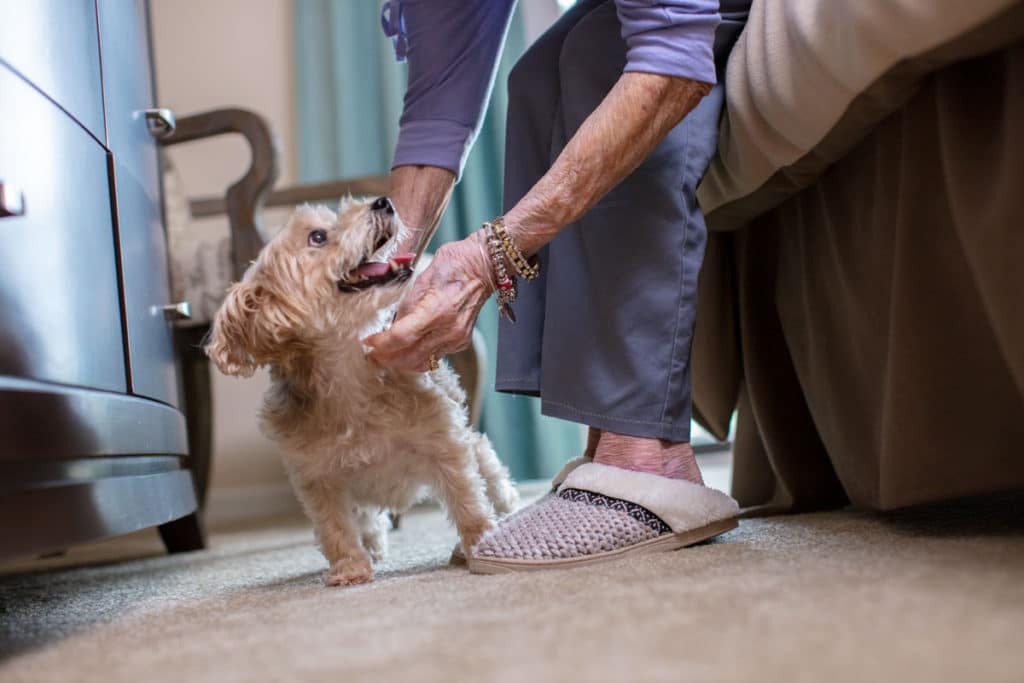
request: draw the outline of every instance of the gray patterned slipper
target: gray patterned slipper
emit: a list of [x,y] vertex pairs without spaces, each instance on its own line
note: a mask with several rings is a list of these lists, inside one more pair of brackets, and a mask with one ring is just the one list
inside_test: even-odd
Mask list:
[[[552,480],[551,489],[535,501],[511,514],[505,519],[510,519],[529,512],[536,506],[555,496],[558,488],[572,471],[581,465],[592,461],[592,457],[585,455],[570,459]],[[460,543],[456,543],[449,559],[449,565],[456,566],[466,565],[466,557]]]
[[702,542],[736,527],[739,508],[735,500],[722,492],[689,482],[587,462],[571,470],[556,491],[504,520],[475,546],[468,561],[469,570],[477,574],[573,567],[616,559],[627,555],[670,551]]

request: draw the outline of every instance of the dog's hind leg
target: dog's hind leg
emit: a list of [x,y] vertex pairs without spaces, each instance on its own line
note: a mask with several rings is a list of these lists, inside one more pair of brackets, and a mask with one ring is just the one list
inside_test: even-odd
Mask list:
[[391,523],[387,514],[382,510],[376,507],[360,507],[356,514],[361,533],[361,540],[363,547],[368,553],[373,561],[380,561],[386,558],[388,545],[387,531]]
[[494,526],[491,510],[486,498],[486,484],[480,474],[475,455],[475,443],[453,436],[431,445],[436,449],[432,459],[436,466],[434,474],[435,490],[443,501],[448,514],[458,531],[464,551],[468,553],[483,534]]
[[338,586],[365,583],[372,580],[373,572],[370,559],[360,542],[360,533],[355,514],[355,507],[344,492],[335,487],[293,476],[293,484],[314,527],[315,534],[322,551],[331,566],[325,582],[330,586]]
[[474,445],[473,450],[479,473],[485,482],[487,495],[497,514],[505,515],[515,510],[518,505],[519,499],[518,493],[506,467],[501,463],[488,438],[482,434],[476,434],[477,439]]

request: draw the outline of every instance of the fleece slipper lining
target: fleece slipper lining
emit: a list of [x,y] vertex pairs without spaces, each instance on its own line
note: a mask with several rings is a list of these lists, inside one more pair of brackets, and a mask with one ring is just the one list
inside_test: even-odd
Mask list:
[[739,506],[735,500],[723,492],[690,482],[590,462],[579,465],[570,471],[558,489],[559,493],[567,489],[576,489],[601,494],[607,497],[629,502],[645,508],[662,520],[677,534],[706,526],[715,522],[738,516]]

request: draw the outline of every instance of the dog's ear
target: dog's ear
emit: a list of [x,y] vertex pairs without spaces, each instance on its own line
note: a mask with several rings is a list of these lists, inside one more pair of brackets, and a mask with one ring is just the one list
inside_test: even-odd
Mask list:
[[204,349],[207,355],[224,374],[247,377],[252,375],[261,362],[262,350],[266,343],[260,337],[262,327],[257,321],[262,315],[261,309],[266,302],[266,291],[261,287],[251,282],[240,282],[231,286],[224,301],[216,315]]

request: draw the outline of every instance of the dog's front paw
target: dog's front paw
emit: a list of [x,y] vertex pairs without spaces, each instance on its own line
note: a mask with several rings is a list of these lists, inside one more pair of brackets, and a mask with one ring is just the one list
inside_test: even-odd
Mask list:
[[367,583],[373,580],[373,571],[368,557],[358,558],[348,558],[335,562],[331,567],[325,580],[326,586],[347,586]]

